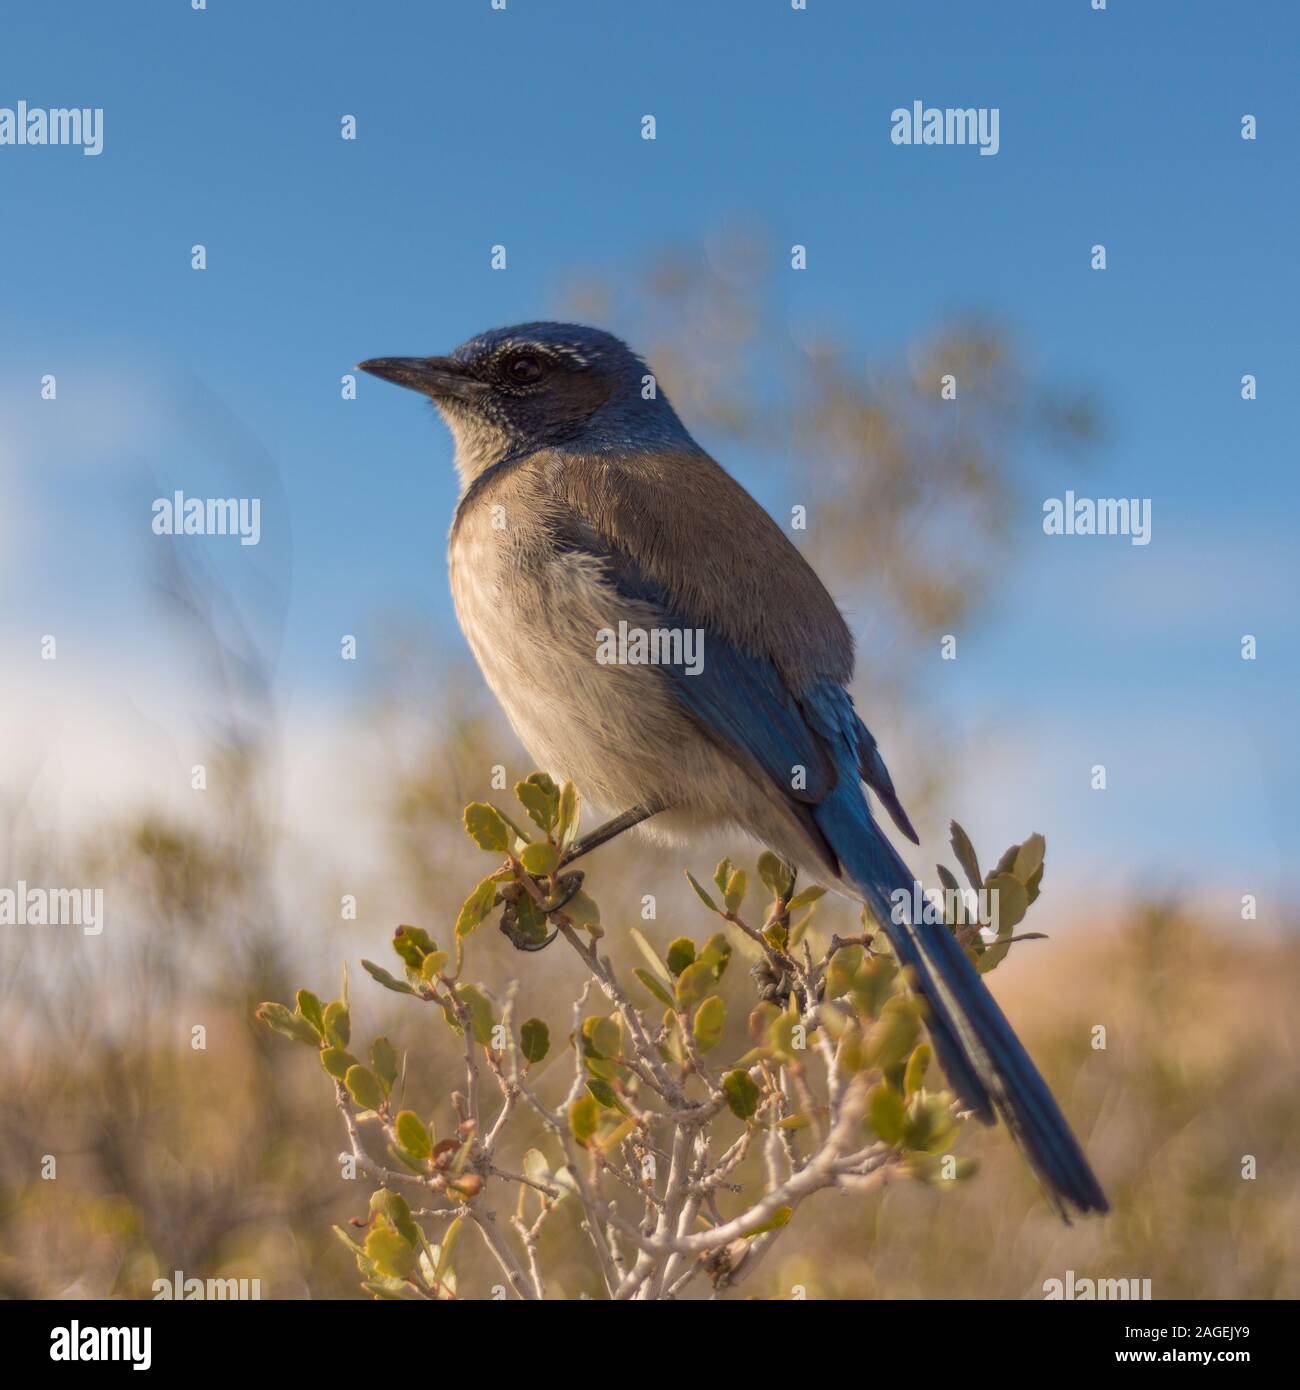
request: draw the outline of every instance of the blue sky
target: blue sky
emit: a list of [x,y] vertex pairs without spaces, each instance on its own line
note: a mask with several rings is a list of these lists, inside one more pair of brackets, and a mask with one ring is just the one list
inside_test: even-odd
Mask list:
[[[834,0],[632,4],[467,0],[422,5],[317,3],[106,6],[78,1],[6,15],[0,103],[104,108],[105,151],[0,147],[5,332],[0,338],[0,572],[4,666],[29,678],[39,633],[64,636],[63,678],[93,692],[113,665],[143,687],[168,681],[172,658],[150,597],[149,499],[176,486],[203,496],[242,477],[264,498],[263,542],[239,557],[256,619],[280,648],[279,690],[288,707],[345,694],[357,675],[337,660],[339,632],[371,633],[383,613],[417,614],[460,652],[441,556],[455,494],[447,438],[416,400],[364,379],[357,402],[339,400],[339,376],[362,356],[442,351],[485,327],[548,315],[562,280],[584,267],[617,273],[670,242],[694,246],[735,215],[760,217],[779,249],[806,244],[810,268],[777,286],[793,323],[828,323],[864,357],[895,351],[954,310],[992,311],[1051,379],[1097,391],[1110,421],[1107,440],[1085,472],[1030,457],[1013,551],[986,625],[926,691],[935,712],[971,734],[992,720],[1020,743],[1017,794],[1059,815],[1094,860],[1191,878],[1228,860],[1244,883],[1294,884],[1297,659],[1295,422],[1300,14],[1285,3],[1069,3],[881,5]],[[1153,544],[1043,537],[1040,502],[1065,490],[1153,498]],[[1000,108],[1000,153],[891,145],[890,111],[914,102]],[[1079,771],[1096,760],[1121,769],[1102,804]],[[1239,660],[1241,633],[1258,634],[1260,660]],[[1088,269],[1092,242],[1108,245],[1107,272]],[[488,247],[507,245],[509,270],[489,269]],[[39,399],[43,373],[58,375],[58,402]],[[1244,372],[1258,376],[1259,400],[1239,398]],[[1259,118],[1258,141],[1238,137],[1245,112]],[[193,243],[208,247],[208,270],[189,269]],[[339,139],[342,114],[357,116],[359,139]],[[752,463],[732,450],[722,458],[743,479]],[[656,115],[658,139],[638,138],[644,113]]]

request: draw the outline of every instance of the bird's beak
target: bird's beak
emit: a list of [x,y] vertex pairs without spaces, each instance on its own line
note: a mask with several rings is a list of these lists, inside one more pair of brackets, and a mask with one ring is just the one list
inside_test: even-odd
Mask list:
[[460,364],[450,358],[434,356],[425,358],[413,357],[399,357],[368,359],[357,364],[357,369],[427,395],[434,399],[450,397],[469,401],[487,389],[487,386],[468,375]]

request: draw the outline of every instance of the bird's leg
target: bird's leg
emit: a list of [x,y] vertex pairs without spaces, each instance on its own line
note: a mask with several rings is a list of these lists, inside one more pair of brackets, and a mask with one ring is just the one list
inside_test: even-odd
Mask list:
[[622,833],[656,814],[656,809],[650,809],[640,806],[636,806],[603,824],[574,842],[565,852],[560,865],[565,866],[615,838]]

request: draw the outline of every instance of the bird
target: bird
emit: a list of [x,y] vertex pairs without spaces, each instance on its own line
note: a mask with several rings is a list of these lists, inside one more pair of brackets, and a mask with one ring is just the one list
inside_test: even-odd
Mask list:
[[[664,842],[682,843],[724,826],[745,832],[809,875],[870,909],[921,999],[935,1054],[962,1105],[987,1125],[1002,1117],[1060,1217],[1107,1210],[1106,1197],[1054,1097],[969,957],[947,927],[897,906],[917,882],[878,820],[872,797],[909,841],[919,843],[878,746],[853,704],[854,640],[838,606],[804,555],[747,490],[693,439],[644,360],[610,332],[577,324],[535,322],[484,332],[444,356],[367,358],[357,369],[428,397],[451,431],[460,486],[448,547],[450,583],[459,622],[484,676],[535,764],[616,815],[591,843],[638,825]],[[644,660],[599,658],[609,634],[669,634]]]

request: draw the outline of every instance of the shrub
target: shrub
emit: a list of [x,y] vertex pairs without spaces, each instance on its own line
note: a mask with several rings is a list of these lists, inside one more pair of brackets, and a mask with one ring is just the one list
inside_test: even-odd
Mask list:
[[[538,1243],[547,1222],[565,1203],[576,1206],[599,1281],[610,1298],[673,1299],[699,1278],[723,1288],[747,1279],[813,1193],[832,1187],[857,1188],[898,1178],[941,1186],[971,1177],[975,1164],[954,1154],[964,1122],[951,1094],[942,1089],[922,1034],[923,1009],[872,920],[863,914],[861,933],[814,947],[813,919],[823,887],[797,888],[793,870],[771,851],[758,857],[756,878],[724,858],[707,887],[686,875],[719,929],[702,940],[680,935],[662,953],[635,927],[628,933],[643,959],[624,980],[601,950],[604,929],[576,862],[579,813],[576,792],[537,772],[515,788],[530,831],[493,805],[473,802],[464,812],[465,830],[480,848],[503,859],[464,900],[445,948],[419,926],[401,925],[392,940],[397,970],[362,961],[374,982],[439,1011],[464,1050],[464,1083],[451,1097],[456,1127],[442,1136],[405,1095],[405,1063],[386,1036],[355,1047],[346,967],[339,998],[328,1002],[300,989],[294,1006],[265,1002],[257,1016],[276,1032],[315,1049],[333,1090],[350,1146],[340,1161],[376,1183],[360,1243],[341,1227],[334,1229],[356,1259],[363,1288],[379,1299],[454,1299],[472,1294],[458,1286],[455,1252],[465,1226],[474,1227],[505,1276],[496,1293],[541,1300],[549,1289]],[[1000,964],[1042,882],[1044,842],[1038,834],[1010,848],[985,880],[966,833],[954,822],[951,846],[972,890],[941,865],[942,917],[983,971]],[[513,989],[500,998],[466,978],[473,936],[499,910],[498,926],[520,950],[534,951],[562,938],[588,972],[562,1042],[554,1032],[564,1020],[515,1019]],[[541,1120],[545,1147],[529,1147],[514,1171],[503,1156],[524,1110]],[[982,889],[996,905],[996,935],[983,932],[968,900]],[[563,1082],[545,1065],[566,1049],[573,1054]],[[752,960],[747,985],[736,958]],[[746,1014],[743,1033],[728,1021]]]

